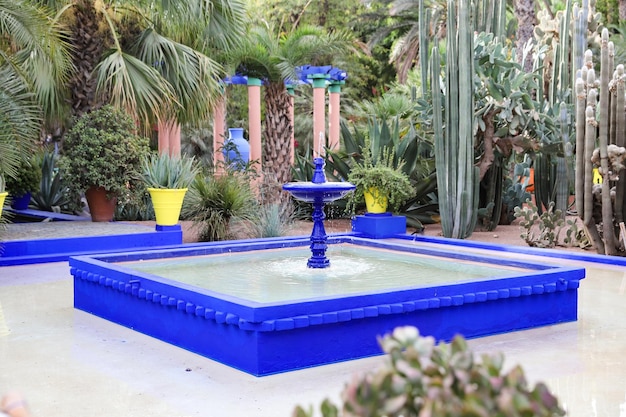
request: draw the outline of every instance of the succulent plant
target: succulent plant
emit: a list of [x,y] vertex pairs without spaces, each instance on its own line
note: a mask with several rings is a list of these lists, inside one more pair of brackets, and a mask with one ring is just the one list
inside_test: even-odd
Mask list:
[[[463,337],[456,336],[450,344],[435,344],[434,337],[422,337],[415,327],[399,327],[380,341],[382,347],[388,357],[385,366],[356,378],[347,385],[342,394],[343,404],[339,407],[326,399],[320,408],[324,417],[351,416],[373,417],[426,416],[442,417],[463,416],[527,416],[542,417],[561,416],[565,414],[558,401],[543,382],[537,383],[532,389],[528,386],[523,369],[518,365],[507,371],[503,370],[504,358],[502,354],[482,355],[480,359],[476,358]],[[306,411],[300,405],[293,412],[293,417],[309,417],[313,415],[313,410]]]
[[178,189],[188,188],[193,182],[196,176],[200,171],[193,158],[183,156],[179,157],[164,153],[159,154],[154,153],[143,158],[142,163],[142,174],[147,187],[149,188]]

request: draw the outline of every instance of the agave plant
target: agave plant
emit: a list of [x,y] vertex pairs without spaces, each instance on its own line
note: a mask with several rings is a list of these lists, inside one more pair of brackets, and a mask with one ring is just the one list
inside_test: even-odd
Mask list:
[[35,208],[42,211],[61,212],[64,206],[68,204],[70,200],[68,192],[68,187],[65,185],[61,174],[56,166],[56,155],[51,152],[45,152],[42,157],[41,164],[41,180],[39,186],[39,190],[33,193],[31,201]]
[[144,158],[142,162],[142,172],[147,188],[176,189],[188,188],[193,182],[200,170],[193,157],[177,156],[173,156],[167,153],[158,154],[154,153]]

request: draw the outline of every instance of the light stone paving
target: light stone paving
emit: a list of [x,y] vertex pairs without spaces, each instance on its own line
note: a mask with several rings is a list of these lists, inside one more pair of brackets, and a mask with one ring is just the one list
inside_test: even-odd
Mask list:
[[[385,361],[381,356],[259,378],[237,371],[208,359],[74,309],[72,282],[67,262],[0,268],[0,307],[3,313],[0,336],[0,392],[15,388],[26,395],[35,417],[64,417],[72,415],[95,417],[125,416],[176,417],[198,416],[219,417],[247,416],[254,417],[289,417],[296,404],[317,406],[326,396],[338,402],[341,390],[353,374],[365,372]],[[476,353],[504,352],[507,366],[522,364],[530,383],[544,380],[566,408],[570,417],[607,416],[623,416],[626,412],[626,271],[622,268],[565,261],[569,265],[578,264],[588,268],[588,277],[581,281],[579,295],[579,320],[575,322],[471,340],[470,345]],[[521,258],[519,254],[500,254]]]

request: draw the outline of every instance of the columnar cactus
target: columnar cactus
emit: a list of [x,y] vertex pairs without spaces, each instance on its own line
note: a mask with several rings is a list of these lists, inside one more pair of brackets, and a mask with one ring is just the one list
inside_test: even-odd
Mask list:
[[[584,125],[584,137],[581,131],[577,131],[577,163],[576,196],[578,211],[588,233],[598,253],[612,256],[625,249],[616,237],[616,230],[623,228],[624,214],[624,192],[626,188],[626,172],[623,167],[626,157],[625,140],[626,124],[624,78],[624,66],[619,64],[613,71],[613,45],[609,41],[608,30],[603,28],[601,36],[601,48],[600,79],[596,80],[593,68],[592,53],[588,50],[585,55],[585,63],[576,82],[577,117],[576,124],[578,130]],[[593,171],[595,167],[602,177],[602,184],[593,184]]]
[[433,70],[431,82],[433,98],[436,161],[439,202],[443,236],[455,238],[465,238],[471,235],[476,224],[478,197],[478,178],[477,169],[474,165],[473,92],[473,31],[470,23],[469,0],[448,0],[447,37],[445,79],[445,129],[441,115],[442,94],[439,79],[439,56],[437,48],[433,48],[431,66]]
[[[626,113],[624,110],[626,106],[626,102],[625,73],[624,66],[621,64],[616,67],[613,84],[615,95],[616,109],[622,109],[622,111],[616,111],[615,124],[615,139],[614,143],[617,147],[626,148]],[[615,208],[615,215],[617,224],[623,223],[626,216],[624,212],[625,208],[624,200],[626,196],[626,170],[622,169],[617,173],[620,180],[616,185]]]

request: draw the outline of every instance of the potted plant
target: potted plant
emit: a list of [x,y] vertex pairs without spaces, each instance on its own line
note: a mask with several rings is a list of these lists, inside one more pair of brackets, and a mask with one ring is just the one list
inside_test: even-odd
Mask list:
[[200,170],[195,162],[194,158],[172,156],[167,153],[158,154],[154,153],[143,158],[142,165],[142,173],[144,181],[152,200],[156,218],[157,225],[164,226],[172,226],[177,224],[186,192]]
[[348,208],[354,210],[357,205],[365,202],[368,213],[385,213],[389,206],[393,212],[397,212],[400,206],[416,193],[408,177],[402,170],[403,161],[393,167],[393,154],[392,150],[383,152],[375,162],[373,160],[369,146],[364,146],[363,151],[363,159],[352,167],[347,180],[356,186],[348,202]]
[[9,193],[5,191],[5,183],[4,176],[1,171],[0,174],[0,216],[1,216],[4,203],[5,199],[8,194]]
[[6,182],[6,190],[11,197],[11,205],[13,209],[20,210],[27,209],[31,199],[31,194],[35,192],[39,189],[42,175],[41,167],[36,158],[32,157],[29,159],[22,159],[17,169],[17,175],[14,177],[7,177]]
[[65,136],[60,166],[70,191],[79,194],[84,192],[93,221],[109,221],[113,220],[117,198],[132,188],[142,186],[140,170],[142,158],[149,153],[148,139],[136,134],[136,124],[127,113],[108,105],[80,117]]

